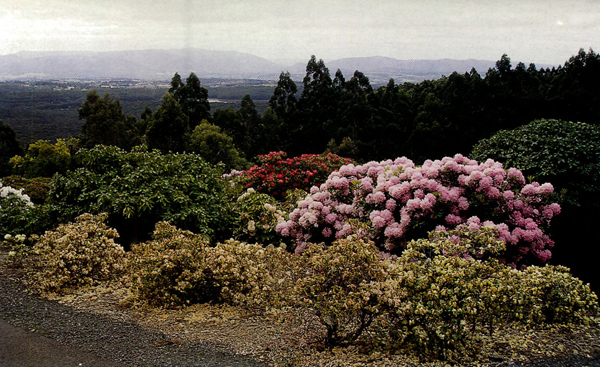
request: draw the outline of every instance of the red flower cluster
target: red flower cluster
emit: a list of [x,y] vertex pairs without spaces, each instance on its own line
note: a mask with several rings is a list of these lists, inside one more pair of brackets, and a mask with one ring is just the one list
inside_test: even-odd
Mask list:
[[287,191],[296,189],[300,189],[308,191],[312,186],[319,185],[326,181],[330,173],[336,170],[343,165],[349,164],[353,162],[351,159],[341,157],[331,153],[325,155],[311,154],[305,154],[298,157],[288,158],[286,152],[280,151],[258,156],[258,164],[243,172],[241,176],[247,187],[252,187],[256,190],[270,195],[278,199],[282,199]]

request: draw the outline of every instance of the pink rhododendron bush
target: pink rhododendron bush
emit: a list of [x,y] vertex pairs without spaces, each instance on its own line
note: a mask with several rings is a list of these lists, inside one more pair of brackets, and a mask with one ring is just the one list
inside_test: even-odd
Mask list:
[[428,231],[452,229],[459,225],[465,225],[473,231],[484,226],[497,228],[498,238],[506,244],[506,250],[501,257],[502,261],[514,266],[548,262],[553,242],[546,233],[553,217],[560,213],[560,205],[550,202],[554,187],[549,183],[527,183],[521,171],[514,168],[506,169],[499,163],[491,160],[481,163],[459,155],[434,161],[428,160],[418,168],[410,159],[402,158],[358,165],[349,164],[332,173],[322,185],[313,187],[307,195],[290,214],[289,220],[277,226],[277,230],[284,236],[294,238],[296,252],[302,252],[309,242],[331,244],[336,240],[355,234],[369,238],[382,250],[395,254],[401,253],[410,239],[425,238]]

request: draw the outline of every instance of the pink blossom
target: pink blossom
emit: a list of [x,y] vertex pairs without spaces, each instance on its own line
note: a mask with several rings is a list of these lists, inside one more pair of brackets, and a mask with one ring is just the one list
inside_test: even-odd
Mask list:
[[460,224],[462,221],[461,217],[452,214],[448,214],[445,219],[447,224],[450,225],[454,226]]
[[325,216],[325,222],[329,224],[331,224],[335,222],[338,218],[338,215],[334,213],[330,213]]

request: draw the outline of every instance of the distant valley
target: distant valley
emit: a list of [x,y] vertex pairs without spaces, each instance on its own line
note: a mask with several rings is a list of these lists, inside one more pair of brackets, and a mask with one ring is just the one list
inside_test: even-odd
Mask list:
[[[210,78],[233,79],[277,80],[281,72],[289,71],[293,79],[302,80],[308,60],[291,65],[282,64],[249,54],[237,52],[213,51],[197,49],[182,49],[180,50],[147,50],[104,52],[22,52],[15,54],[0,56],[0,80],[48,80],[81,79],[110,79],[121,78],[158,81],[168,81],[177,72],[184,77],[193,71],[201,79]],[[360,70],[370,79],[372,84],[385,84],[392,77],[397,82],[419,82],[426,79],[435,79],[455,72],[463,73],[475,68],[481,75],[495,65],[495,61],[477,60],[402,60],[386,57],[375,56],[334,60],[323,60],[333,76],[339,68],[347,78],[351,77],[355,70]]]

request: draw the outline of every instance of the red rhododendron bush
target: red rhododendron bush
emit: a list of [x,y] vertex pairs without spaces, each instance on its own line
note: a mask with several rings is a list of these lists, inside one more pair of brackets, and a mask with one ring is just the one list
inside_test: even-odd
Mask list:
[[502,256],[503,261],[513,266],[548,262],[553,242],[546,233],[552,218],[560,212],[560,205],[550,202],[554,187],[549,183],[527,183],[521,171],[513,168],[505,169],[502,164],[491,160],[481,163],[459,155],[434,161],[428,160],[419,168],[407,157],[361,165],[348,164],[333,172],[323,184],[313,187],[304,199],[298,202],[297,208],[290,213],[289,220],[276,226],[279,232],[294,239],[296,252],[302,252],[309,242],[330,244],[337,239],[341,239],[355,233],[370,239],[383,251],[400,254],[409,240],[426,237],[427,231],[452,229],[459,225],[465,225],[473,231],[484,226],[497,228],[498,238],[506,244],[506,250]]
[[242,172],[237,172],[247,187],[252,187],[260,192],[269,194],[277,198],[282,198],[286,193],[286,191],[299,189],[308,191],[314,185],[319,185],[324,182],[331,173],[343,165],[351,163],[351,159],[341,157],[337,155],[330,153],[324,155],[312,154],[304,154],[298,157],[288,158],[285,152],[281,151],[257,156],[258,164]]

